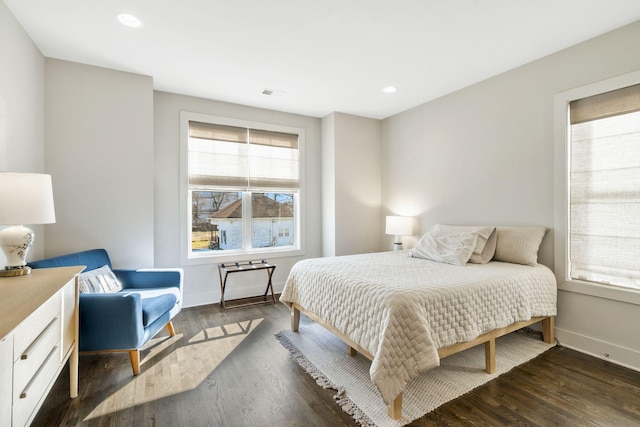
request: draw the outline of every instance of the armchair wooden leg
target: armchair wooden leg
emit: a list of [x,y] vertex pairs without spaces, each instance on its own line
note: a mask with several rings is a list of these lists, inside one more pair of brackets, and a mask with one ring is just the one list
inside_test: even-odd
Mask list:
[[175,336],[175,331],[173,326],[172,321],[169,321],[165,326],[170,336],[173,337]]
[[136,350],[130,350],[129,353],[130,358],[133,372],[134,376],[135,376],[139,375],[140,371],[140,352],[137,348]]

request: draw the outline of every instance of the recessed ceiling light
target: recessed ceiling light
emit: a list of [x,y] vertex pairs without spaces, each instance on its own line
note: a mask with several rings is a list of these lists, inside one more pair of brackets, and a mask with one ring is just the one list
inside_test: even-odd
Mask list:
[[393,93],[397,91],[397,88],[393,86],[387,86],[389,87],[385,87],[382,91],[385,93]]
[[119,14],[117,17],[118,21],[123,25],[134,28],[138,28],[142,26],[142,21],[138,18],[135,16],[129,14],[123,13],[124,14]]

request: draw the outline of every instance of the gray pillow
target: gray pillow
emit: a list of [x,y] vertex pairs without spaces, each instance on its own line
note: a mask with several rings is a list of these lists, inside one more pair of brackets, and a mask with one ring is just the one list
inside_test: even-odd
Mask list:
[[496,227],[497,239],[494,260],[506,262],[533,266],[537,265],[538,251],[543,238],[547,230],[545,227]]

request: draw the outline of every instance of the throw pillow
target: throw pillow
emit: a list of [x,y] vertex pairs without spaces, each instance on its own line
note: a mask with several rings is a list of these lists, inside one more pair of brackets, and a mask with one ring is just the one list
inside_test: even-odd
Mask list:
[[107,264],[97,269],[81,273],[79,276],[79,289],[80,293],[114,293],[122,290],[122,285]]
[[494,260],[506,262],[533,266],[537,265],[537,261],[538,251],[543,238],[547,230],[545,227],[496,227],[497,239]]
[[495,231],[495,227],[477,226],[464,226],[444,225],[438,224],[434,226],[434,230],[439,231],[457,231],[476,232],[478,236],[475,248],[469,260],[470,263],[485,264],[489,262],[494,256],[496,247],[497,235]]
[[462,266],[466,264],[470,258],[476,245],[477,237],[477,233],[473,232],[447,231],[434,231],[425,234],[411,250],[409,254],[413,257],[423,258],[438,262]]

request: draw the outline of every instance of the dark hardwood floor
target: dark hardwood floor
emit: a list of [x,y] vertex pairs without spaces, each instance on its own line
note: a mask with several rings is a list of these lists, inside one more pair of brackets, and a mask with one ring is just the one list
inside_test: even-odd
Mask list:
[[[333,426],[357,424],[333,402],[333,391],[323,389],[292,360],[273,335],[289,326],[289,311],[283,304],[238,309],[221,313],[218,305],[184,309],[174,321],[177,336],[170,339],[165,331],[151,341],[142,352],[141,374],[133,378],[127,354],[80,355],[80,395],[75,399],[68,398],[68,369],[64,370],[34,421],[33,426]],[[535,426],[640,426],[640,373],[561,347],[557,347],[487,384],[441,407],[409,425],[416,426],[453,426],[460,425],[489,426],[510,425]]]

